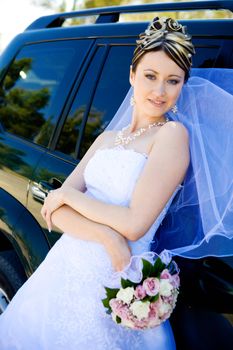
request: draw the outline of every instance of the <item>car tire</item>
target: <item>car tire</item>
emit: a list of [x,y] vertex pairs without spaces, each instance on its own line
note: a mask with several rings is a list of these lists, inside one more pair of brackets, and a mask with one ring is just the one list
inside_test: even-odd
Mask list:
[[0,252],[0,315],[5,310],[10,301],[18,290],[26,280],[26,276],[23,269],[20,261],[18,257],[14,251],[10,250],[6,251]]

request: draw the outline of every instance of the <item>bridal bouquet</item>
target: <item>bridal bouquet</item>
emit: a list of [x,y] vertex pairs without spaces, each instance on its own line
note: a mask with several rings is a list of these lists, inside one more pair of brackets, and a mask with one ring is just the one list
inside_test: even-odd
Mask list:
[[153,263],[145,259],[141,258],[141,267],[140,281],[136,283],[129,279],[125,279],[121,277],[121,288],[111,288],[105,287],[107,297],[102,300],[103,304],[107,309],[107,313],[111,314],[112,318],[116,323],[131,329],[137,330],[141,330],[154,327],[159,325],[164,321],[169,318],[175,306],[179,290],[180,281],[178,271],[177,265],[172,261],[167,265],[163,263],[159,256]]

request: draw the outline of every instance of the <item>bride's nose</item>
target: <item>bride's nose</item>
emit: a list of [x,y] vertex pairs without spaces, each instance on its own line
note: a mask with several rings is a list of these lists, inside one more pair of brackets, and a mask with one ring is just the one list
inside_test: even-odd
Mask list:
[[156,83],[153,89],[153,91],[156,97],[164,96],[166,93],[165,85],[164,82],[157,82],[157,85]]

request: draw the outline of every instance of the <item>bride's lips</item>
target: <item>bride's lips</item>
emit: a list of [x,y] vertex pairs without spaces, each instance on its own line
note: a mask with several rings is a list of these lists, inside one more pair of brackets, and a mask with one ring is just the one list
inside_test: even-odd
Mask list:
[[162,107],[165,103],[165,101],[157,101],[150,99],[147,100],[154,106],[157,107],[161,108],[159,107]]

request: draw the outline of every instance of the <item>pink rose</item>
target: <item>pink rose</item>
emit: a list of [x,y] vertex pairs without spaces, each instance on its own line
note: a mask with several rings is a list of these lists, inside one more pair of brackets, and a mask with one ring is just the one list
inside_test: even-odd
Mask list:
[[162,298],[163,302],[168,303],[172,305],[173,305],[174,297],[175,296],[171,295],[169,296],[162,296]]
[[158,316],[158,308],[159,308],[161,301],[160,303],[160,298],[159,300],[150,304],[149,318],[154,318]]
[[162,279],[169,279],[170,281],[171,275],[167,269],[164,269],[161,274],[160,277]]
[[159,280],[157,278],[151,277],[144,280],[143,285],[144,288],[148,296],[153,296],[157,294],[158,294],[160,286]]
[[124,320],[128,320],[129,318],[129,310],[127,306],[125,305],[121,307],[120,307],[118,311],[118,314],[120,318]]
[[118,315],[118,312],[121,307],[122,307],[123,303],[123,302],[117,299],[111,299],[109,303],[109,304],[112,309],[114,313]]
[[148,327],[151,328],[159,325],[161,322],[159,318],[159,316],[158,309],[161,303],[162,302],[160,298],[157,301],[150,304],[150,310],[148,320]]
[[135,290],[134,296],[135,294],[136,299],[143,299],[146,295],[146,291],[142,285],[138,285]]
[[158,326],[161,322],[159,318],[160,317],[154,316],[156,317],[150,317],[148,321],[148,327],[152,328],[153,327]]
[[147,328],[148,324],[148,320],[146,319],[139,320],[137,319],[135,320],[134,321],[135,329],[141,330]]
[[175,288],[179,288],[180,284],[180,279],[178,274],[175,274],[171,276],[171,280],[170,280],[173,287]]
[[122,301],[115,299],[111,299],[110,301],[110,305],[112,309],[113,312],[122,319],[127,320],[129,317],[129,311],[128,306],[123,303]]

